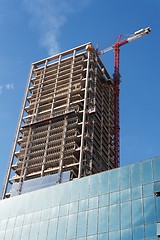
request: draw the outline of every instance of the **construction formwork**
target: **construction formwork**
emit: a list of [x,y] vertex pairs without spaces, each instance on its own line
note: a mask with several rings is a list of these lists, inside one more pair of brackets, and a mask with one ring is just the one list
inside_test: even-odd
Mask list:
[[[97,52],[92,47],[92,51],[87,51],[86,48],[91,42],[32,64],[26,91],[15,140],[3,191],[3,198],[10,196],[10,186],[14,183],[20,183],[20,185],[25,181],[53,174],[57,174],[57,183],[61,183],[61,176],[63,172],[69,171],[70,179],[79,178],[117,167],[114,157],[114,89],[112,80],[100,59]],[[19,195],[22,189],[19,186]]]

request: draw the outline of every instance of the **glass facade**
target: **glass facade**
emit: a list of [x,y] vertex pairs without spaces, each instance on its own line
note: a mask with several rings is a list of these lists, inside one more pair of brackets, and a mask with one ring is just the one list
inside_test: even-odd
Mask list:
[[88,240],[141,240],[158,239],[157,235],[160,231],[160,196],[154,193],[154,184],[157,190],[160,185],[160,158],[155,158],[112,170],[53,186],[24,194],[0,201],[0,239],[5,240]]

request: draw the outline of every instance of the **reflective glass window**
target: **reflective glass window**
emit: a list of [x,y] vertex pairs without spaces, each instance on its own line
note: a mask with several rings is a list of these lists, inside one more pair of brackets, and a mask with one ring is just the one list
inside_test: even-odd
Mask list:
[[80,181],[80,199],[84,199],[88,198],[89,192],[89,179],[91,178],[87,177],[83,177],[85,178],[82,178],[78,181]]
[[7,229],[14,228],[16,219],[16,217],[12,217],[14,218],[9,218],[8,221],[7,225]]
[[34,223],[31,225],[30,234],[29,240],[37,239],[38,238],[39,226],[39,221],[38,223]]
[[79,201],[79,212],[85,211],[88,210],[88,199],[84,199],[84,200]]
[[133,226],[138,226],[142,224],[143,224],[143,210],[142,201],[143,200],[140,199],[132,201],[132,222]]
[[153,167],[154,177],[154,181],[159,181],[160,179],[160,158],[157,158],[153,160]]
[[131,202],[125,202],[121,204],[121,212],[120,210],[121,216],[121,228],[124,229],[122,228],[127,228],[131,227]]
[[99,175],[99,193],[100,195],[105,194],[109,192],[109,181],[108,172],[107,171],[100,174]]
[[38,240],[46,240],[47,236],[48,226],[48,221],[41,221],[40,224],[39,231]]
[[133,187],[137,186],[141,184],[141,180],[140,167],[140,163],[136,163],[136,164],[131,165],[131,186]]
[[5,236],[4,240],[8,240],[12,239],[13,233],[13,229],[8,229],[10,230],[6,230],[5,235]]
[[[42,209],[50,208],[51,207],[57,205],[57,204],[59,197],[59,192],[58,190],[56,194],[56,198],[55,200],[55,195],[53,195],[54,190],[55,191],[54,187],[50,187],[42,190],[44,191],[45,189],[44,195],[43,192],[40,194],[43,194],[43,205]],[[55,187],[56,189],[56,186]]]
[[65,215],[64,217],[60,217],[58,223],[57,234],[57,238],[58,240],[61,239],[65,239],[66,235],[67,220],[67,218]]
[[50,209],[44,209],[43,211],[42,209],[41,217],[41,221],[49,219],[50,215]]
[[73,181],[69,184],[71,184],[70,199],[70,202],[78,201],[79,197],[79,181],[75,180],[76,181]]
[[130,227],[129,229],[125,229],[121,230],[121,240],[131,240],[132,238],[132,230]]
[[100,195],[99,198],[99,206],[101,207],[105,206],[109,204],[109,194],[104,194],[106,195]]
[[156,197],[156,210],[157,218],[157,222],[160,222],[160,197]]
[[99,208],[98,224],[98,231],[99,233],[108,232],[108,207],[101,207],[103,208]]
[[98,190],[99,185],[98,178],[98,174],[90,176],[90,187],[89,192],[90,190],[89,195],[90,197],[97,196],[98,192],[99,188]]
[[98,240],[108,240],[108,233],[103,233],[101,234],[98,235]]
[[50,187],[46,189],[46,193],[44,194],[46,194],[43,208],[48,208],[58,206],[60,203],[60,197],[61,185],[63,184],[58,184],[60,185],[55,185],[54,187]]
[[143,196],[145,197],[153,195],[153,183],[149,184],[147,184],[142,186],[143,188]]
[[97,235],[92,235],[94,236],[89,236],[88,235],[87,240],[97,240]]
[[131,190],[129,189],[124,189],[126,190],[122,190],[120,193],[120,200],[121,202],[128,201],[131,199]]
[[77,213],[78,211],[78,202],[73,202],[69,204],[69,214]]
[[0,223],[0,231],[2,231],[6,229],[7,225],[7,219],[3,220],[1,220]]
[[30,225],[26,225],[22,227],[21,239],[26,240],[30,239],[29,238],[30,232]]
[[156,225],[157,224],[151,224],[149,225],[145,225],[145,234],[147,239],[154,238],[156,235],[157,230]]
[[56,217],[55,219],[51,219],[49,222],[48,230],[47,239],[47,240],[51,240],[56,239],[57,230],[57,226],[58,220]]
[[88,213],[88,226],[87,235],[92,235],[97,233],[97,225],[98,213],[98,209],[93,209],[95,210],[90,210]]
[[126,189],[130,187],[130,168],[128,165],[127,167],[123,167],[119,169],[119,176],[120,188],[121,190]]
[[[0,216],[0,220],[2,220],[8,218],[10,213],[10,209],[13,198],[12,199],[10,198],[8,199],[7,199],[4,201],[0,201],[0,214],[1,212]],[[15,214],[14,216],[16,216]],[[11,215],[10,217],[12,217]]]
[[[25,214],[24,217],[24,225],[29,224],[30,224],[32,220],[32,215],[34,214],[31,213],[27,213],[29,214]],[[18,220],[18,216],[17,219]],[[20,216],[19,215],[19,217],[20,217]],[[18,222],[19,222],[20,221],[18,221]]]
[[39,222],[41,217],[41,211],[36,211],[38,212],[34,212],[32,218],[32,222]]
[[59,209],[59,216],[63,216],[68,214],[68,209],[69,205],[67,204],[63,205],[61,205]]
[[144,226],[139,226],[141,227],[133,228],[133,240],[144,240]]
[[145,222],[146,224],[155,222],[156,220],[156,216],[155,201],[154,196],[149,197],[145,198],[144,199],[144,214]]
[[119,203],[119,192],[117,191],[118,192],[114,192],[110,194],[110,205]]
[[69,203],[70,191],[70,187],[71,185],[67,183],[63,183],[62,185],[61,183],[60,197],[60,203],[62,204]]
[[109,240],[115,240],[116,238],[116,240],[120,239],[120,231],[112,231],[114,232],[109,232]]
[[[44,200],[44,194],[42,194],[42,190],[38,190],[40,191],[36,191],[29,193],[28,194],[30,202],[28,202],[28,204],[27,208],[30,208],[30,210],[26,212],[28,212],[37,211],[42,209]],[[29,199],[25,199],[25,197],[26,193],[25,195],[21,195],[22,199],[20,199],[21,200],[23,200],[22,203],[19,203],[23,210],[23,203],[23,202],[27,202],[25,201]],[[48,201],[48,206],[51,202],[52,201]],[[51,200],[51,196],[48,195],[48,196]],[[46,195],[45,196],[46,198]],[[18,200],[19,201],[19,198]]]
[[92,197],[94,198],[89,198],[89,209],[97,208],[98,206],[98,197]]
[[[0,231],[0,239],[2,239],[3,240],[5,235],[5,231]],[[16,240],[15,238],[14,240]],[[19,240],[19,239],[18,238],[18,240]]]
[[118,170],[120,169],[113,169],[115,170],[110,170],[109,173],[109,178],[110,188],[110,192],[118,191],[119,189],[119,179],[118,175],[119,171]]
[[[20,240],[21,238],[22,227],[16,227],[14,230],[12,240]],[[0,239],[4,239],[2,238],[0,237]],[[1,235],[0,234],[0,236],[1,236]]]
[[111,205],[109,208],[109,229],[110,231],[119,229],[119,224],[120,226],[119,219],[119,205]]
[[54,218],[58,217],[59,211],[59,207],[57,206],[58,207],[54,207],[50,209],[50,218]]
[[82,212],[78,214],[78,218],[77,229],[77,237],[82,237],[86,236],[86,232],[87,220],[87,214],[86,212]]
[[[13,217],[17,216],[18,207],[20,207],[20,203],[22,206],[22,203],[20,199],[18,200],[20,200],[18,205],[17,203],[17,197],[13,197],[11,200],[11,207],[9,215],[9,217]],[[5,212],[7,215],[7,213],[8,209],[7,211],[8,207],[6,206]]]
[[150,161],[145,161],[141,163],[142,171],[142,184],[151,183],[152,181],[152,171],[153,173],[152,168],[152,161],[148,160]]
[[67,235],[67,239],[71,239],[76,238],[76,233],[77,219],[77,214],[73,214],[68,216],[68,220]]
[[142,198],[142,186],[139,186],[132,188],[131,193],[132,191],[132,200],[140,198]]

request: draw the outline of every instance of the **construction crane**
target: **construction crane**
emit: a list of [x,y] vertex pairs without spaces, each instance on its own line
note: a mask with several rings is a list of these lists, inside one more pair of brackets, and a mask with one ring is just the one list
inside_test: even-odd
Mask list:
[[126,44],[143,36],[150,33],[151,31],[150,27],[148,27],[144,29],[141,29],[137,31],[126,39],[122,40],[120,39],[125,35],[121,34],[119,35],[116,43],[110,47],[102,50],[99,52],[97,53],[100,55],[112,50],[114,51],[114,72],[113,76],[114,84],[114,144],[115,150],[114,148],[115,162],[115,166],[118,167],[119,165],[120,159],[119,161],[120,156],[120,152],[119,147],[120,149],[119,136],[120,135],[119,132],[120,131],[119,124],[119,94],[120,88],[119,90],[120,78],[120,73],[119,69],[120,63],[120,47]]
[[[119,94],[120,88],[119,90],[120,78],[120,73],[119,69],[120,61],[120,47],[126,44],[143,36],[150,33],[151,31],[150,27],[146,27],[146,28],[138,30],[133,34],[128,37],[128,38],[121,40],[124,35],[122,34],[119,35],[115,44],[111,46],[100,51],[97,50],[98,55],[100,55],[104,54],[109,51],[113,50],[114,52],[114,72],[113,76],[114,84],[114,153],[115,167],[119,167],[120,150],[118,149],[120,148],[119,137],[120,133],[119,135],[120,130],[119,125]],[[88,51],[92,51],[93,46],[88,46]]]

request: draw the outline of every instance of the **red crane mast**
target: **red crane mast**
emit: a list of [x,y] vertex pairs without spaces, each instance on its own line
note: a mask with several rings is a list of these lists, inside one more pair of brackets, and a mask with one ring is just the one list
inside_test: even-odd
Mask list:
[[126,39],[122,40],[121,39],[123,35],[122,34],[118,36],[117,42],[113,45],[109,47],[98,52],[99,55],[103,54],[111,50],[115,51],[114,52],[114,72],[113,76],[114,84],[114,155],[115,167],[119,167],[120,159],[120,139],[119,141],[120,136],[119,117],[119,97],[120,87],[119,89],[120,81],[120,73],[119,69],[120,61],[120,47],[126,44],[143,36],[150,33],[151,31],[151,30],[148,26],[147,28],[138,30],[136,32]]

